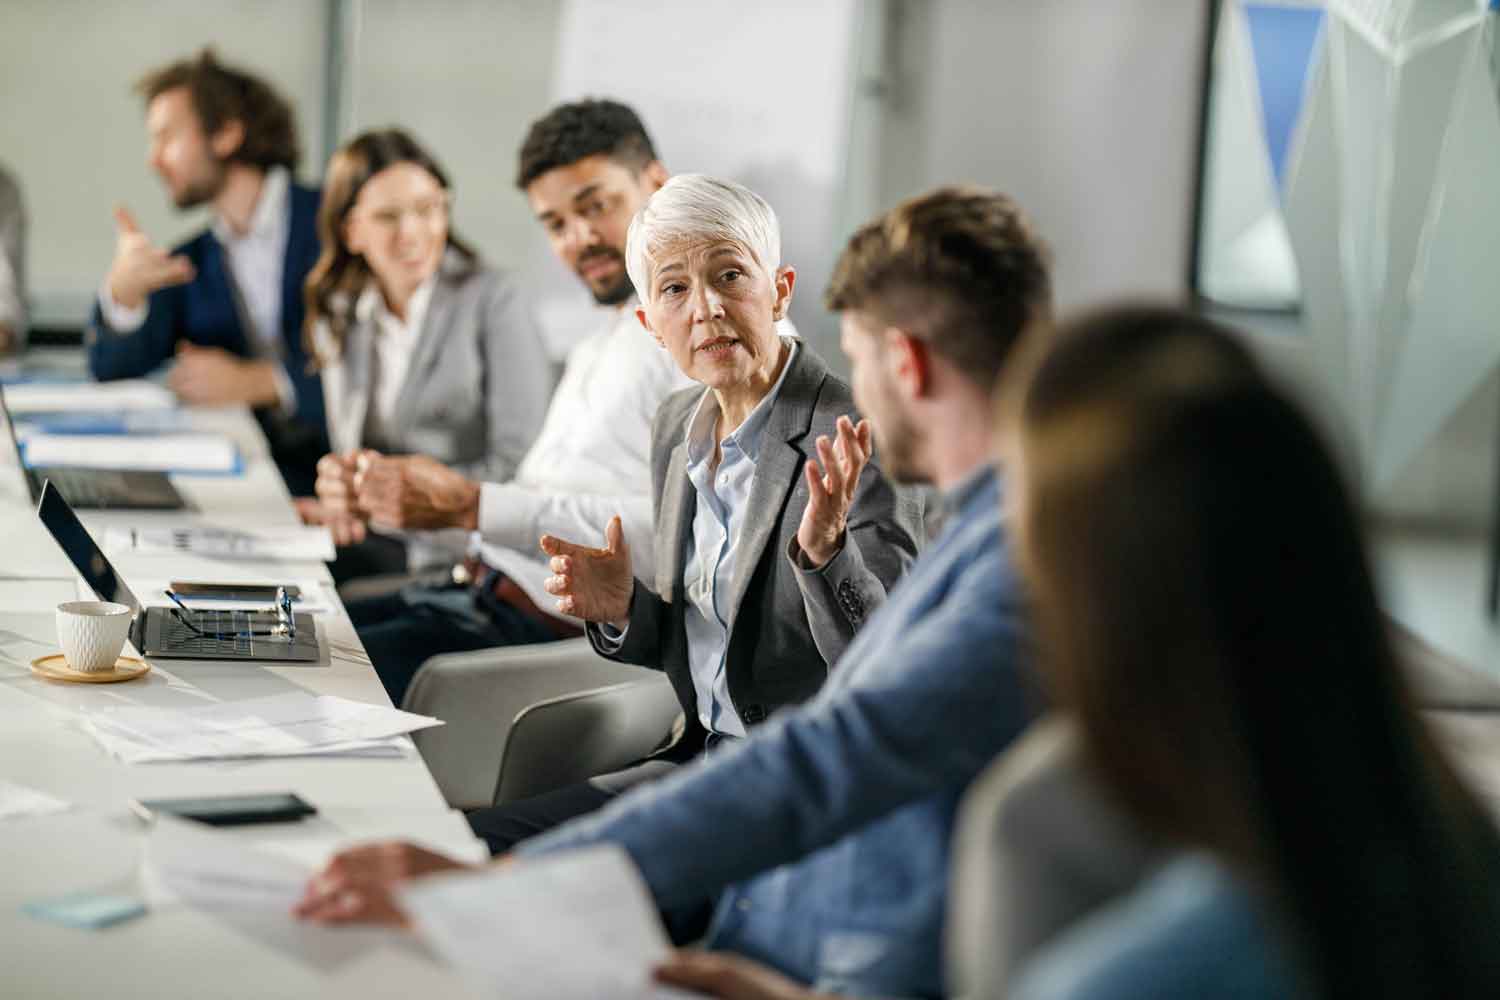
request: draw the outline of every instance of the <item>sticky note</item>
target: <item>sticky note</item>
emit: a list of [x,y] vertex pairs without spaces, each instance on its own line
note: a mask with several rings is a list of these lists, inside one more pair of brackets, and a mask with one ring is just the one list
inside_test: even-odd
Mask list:
[[23,904],[22,911],[31,917],[79,929],[100,929],[144,914],[147,908],[142,901],[133,897],[87,892],[80,892],[52,899],[33,901]]

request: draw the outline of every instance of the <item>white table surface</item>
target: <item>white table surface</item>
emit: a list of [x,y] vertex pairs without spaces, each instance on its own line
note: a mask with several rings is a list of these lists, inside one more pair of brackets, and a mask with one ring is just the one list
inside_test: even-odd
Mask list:
[[[155,909],[144,917],[101,931],[77,930],[39,921],[20,912],[23,903],[83,890],[134,892],[146,828],[126,807],[131,798],[293,790],[320,809],[320,815],[302,822],[240,829],[232,835],[261,844],[301,842],[304,854],[330,850],[335,843],[403,833],[441,848],[473,847],[461,816],[449,811],[414,748],[399,758],[337,758],[127,765],[108,757],[79,726],[80,711],[111,705],[185,706],[301,690],[390,705],[341,608],[316,616],[324,657],[315,665],[156,660],[145,679],[114,685],[65,685],[33,676],[28,662],[57,648],[52,608],[76,594],[77,576],[36,517],[12,448],[0,437],[0,777],[72,802],[73,810],[48,816],[0,820],[0,997],[293,997],[466,996],[462,984],[410,937],[399,932],[316,928],[284,918],[232,919],[179,906]],[[243,477],[174,477],[174,482],[197,509],[192,512],[78,512],[97,539],[107,524],[197,524],[239,527],[296,525],[296,515],[253,419],[244,410],[194,411],[192,424],[233,434],[247,459]],[[317,580],[332,585],[322,562],[231,562],[194,556],[111,556],[126,582],[152,580]]]

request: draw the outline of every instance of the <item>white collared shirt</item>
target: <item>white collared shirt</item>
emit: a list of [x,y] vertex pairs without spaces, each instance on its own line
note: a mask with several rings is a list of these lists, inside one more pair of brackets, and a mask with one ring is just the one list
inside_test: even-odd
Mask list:
[[405,382],[411,359],[419,339],[438,276],[436,271],[413,292],[405,308],[405,321],[390,311],[376,281],[370,281],[355,304],[355,320],[361,324],[373,324],[373,348],[370,359],[370,396],[361,440],[379,447],[388,447],[398,397]]
[[654,580],[654,537],[650,459],[651,426],[658,408],[673,391],[697,385],[678,369],[669,355],[637,321],[633,301],[612,312],[608,328],[585,339],[569,352],[564,372],[552,398],[540,432],[509,483],[483,483],[478,517],[484,560],[513,579],[541,609],[552,612],[557,600],[541,587],[550,571],[537,543],[544,532],[587,545],[602,546],[604,529],[611,516],[620,514],[636,578]]

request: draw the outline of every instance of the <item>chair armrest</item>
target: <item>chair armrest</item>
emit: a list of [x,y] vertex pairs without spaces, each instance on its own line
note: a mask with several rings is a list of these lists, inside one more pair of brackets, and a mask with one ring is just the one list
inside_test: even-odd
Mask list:
[[439,718],[445,725],[416,732],[413,738],[446,801],[454,808],[469,809],[490,806],[498,778],[501,758],[512,721],[529,705],[565,694],[660,675],[641,667],[616,663],[596,655],[585,638],[436,656],[427,660],[414,677],[401,706],[405,710]]
[[644,758],[664,742],[681,710],[671,683],[661,673],[647,678],[557,697],[529,706],[516,717],[507,737],[494,796],[495,804],[523,799],[622,769]]

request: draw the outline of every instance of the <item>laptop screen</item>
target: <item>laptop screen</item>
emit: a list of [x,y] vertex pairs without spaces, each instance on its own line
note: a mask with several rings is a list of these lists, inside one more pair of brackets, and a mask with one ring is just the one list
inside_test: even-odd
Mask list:
[[134,611],[139,611],[140,604],[99,548],[57,489],[49,482],[43,487],[38,506],[39,518],[99,599],[127,605]]

